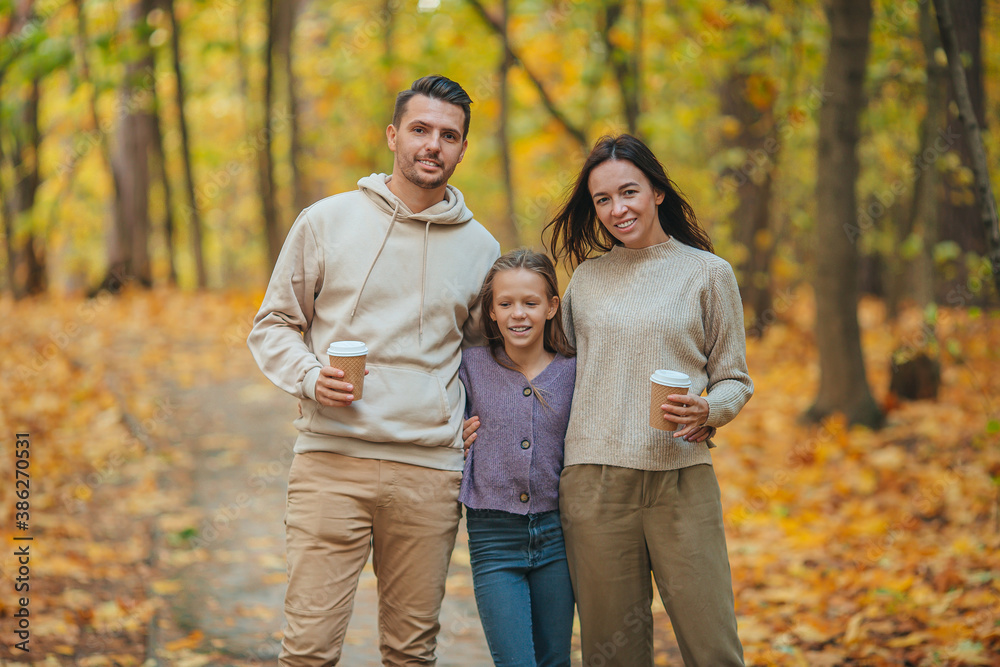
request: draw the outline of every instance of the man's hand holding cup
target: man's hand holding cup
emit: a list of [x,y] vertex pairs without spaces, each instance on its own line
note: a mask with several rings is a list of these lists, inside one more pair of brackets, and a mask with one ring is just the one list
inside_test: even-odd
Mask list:
[[330,344],[328,351],[330,365],[322,368],[316,384],[315,395],[319,404],[331,407],[348,407],[356,400],[361,400],[364,378],[369,373],[365,367],[368,350],[364,343],[357,341],[337,341]]

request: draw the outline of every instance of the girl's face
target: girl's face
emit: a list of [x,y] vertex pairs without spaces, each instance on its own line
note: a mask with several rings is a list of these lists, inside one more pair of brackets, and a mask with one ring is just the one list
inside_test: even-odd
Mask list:
[[547,297],[547,284],[544,278],[536,272],[521,268],[502,270],[493,277],[493,299],[489,313],[490,318],[495,321],[504,340],[506,350],[517,349],[528,351],[536,349],[540,352],[543,348],[545,323],[555,315],[559,301],[559,296]]
[[599,164],[590,173],[588,185],[598,218],[611,235],[631,249],[643,248],[667,241],[668,237],[659,223],[656,207],[664,200],[664,194],[655,190],[643,172],[630,161],[611,159]]

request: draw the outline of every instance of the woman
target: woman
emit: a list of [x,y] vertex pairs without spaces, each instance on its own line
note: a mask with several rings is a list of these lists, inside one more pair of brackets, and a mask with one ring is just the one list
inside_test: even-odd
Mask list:
[[[712,245],[690,207],[648,147],[630,135],[600,139],[586,161],[566,204],[550,224],[552,254],[577,266],[562,302],[568,340],[577,347],[577,372],[559,491],[567,554],[578,607],[585,667],[652,665],[651,572],[675,631],[685,665],[712,667],[744,664],[738,635],[718,484],[712,468],[708,437],[735,417],[754,391],[746,366],[742,306],[731,265],[712,253]],[[678,405],[663,405],[664,418],[682,426],[672,434],[649,426],[650,373],[659,368],[680,371],[691,377],[690,393],[668,397]]]

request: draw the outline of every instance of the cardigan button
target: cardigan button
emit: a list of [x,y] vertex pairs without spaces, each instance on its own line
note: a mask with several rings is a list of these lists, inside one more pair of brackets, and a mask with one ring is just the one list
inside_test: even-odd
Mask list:
[[529,496],[527,493],[524,493],[520,494],[520,501],[523,503],[527,503],[529,500]]
[[527,450],[530,446],[530,442],[526,439],[521,441],[520,445],[522,449]]
[[527,396],[531,396],[533,390],[529,387],[525,387],[523,391],[523,395],[527,397]]

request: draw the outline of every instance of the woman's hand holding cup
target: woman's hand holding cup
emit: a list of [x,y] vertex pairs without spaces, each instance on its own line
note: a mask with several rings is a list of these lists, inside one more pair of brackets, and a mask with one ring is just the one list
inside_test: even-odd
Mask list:
[[687,394],[672,394],[667,397],[669,402],[660,406],[664,413],[664,418],[668,421],[676,423],[683,426],[672,434],[674,438],[683,438],[689,441],[703,442],[714,433],[715,428],[705,425],[709,415],[709,404],[704,397]]

